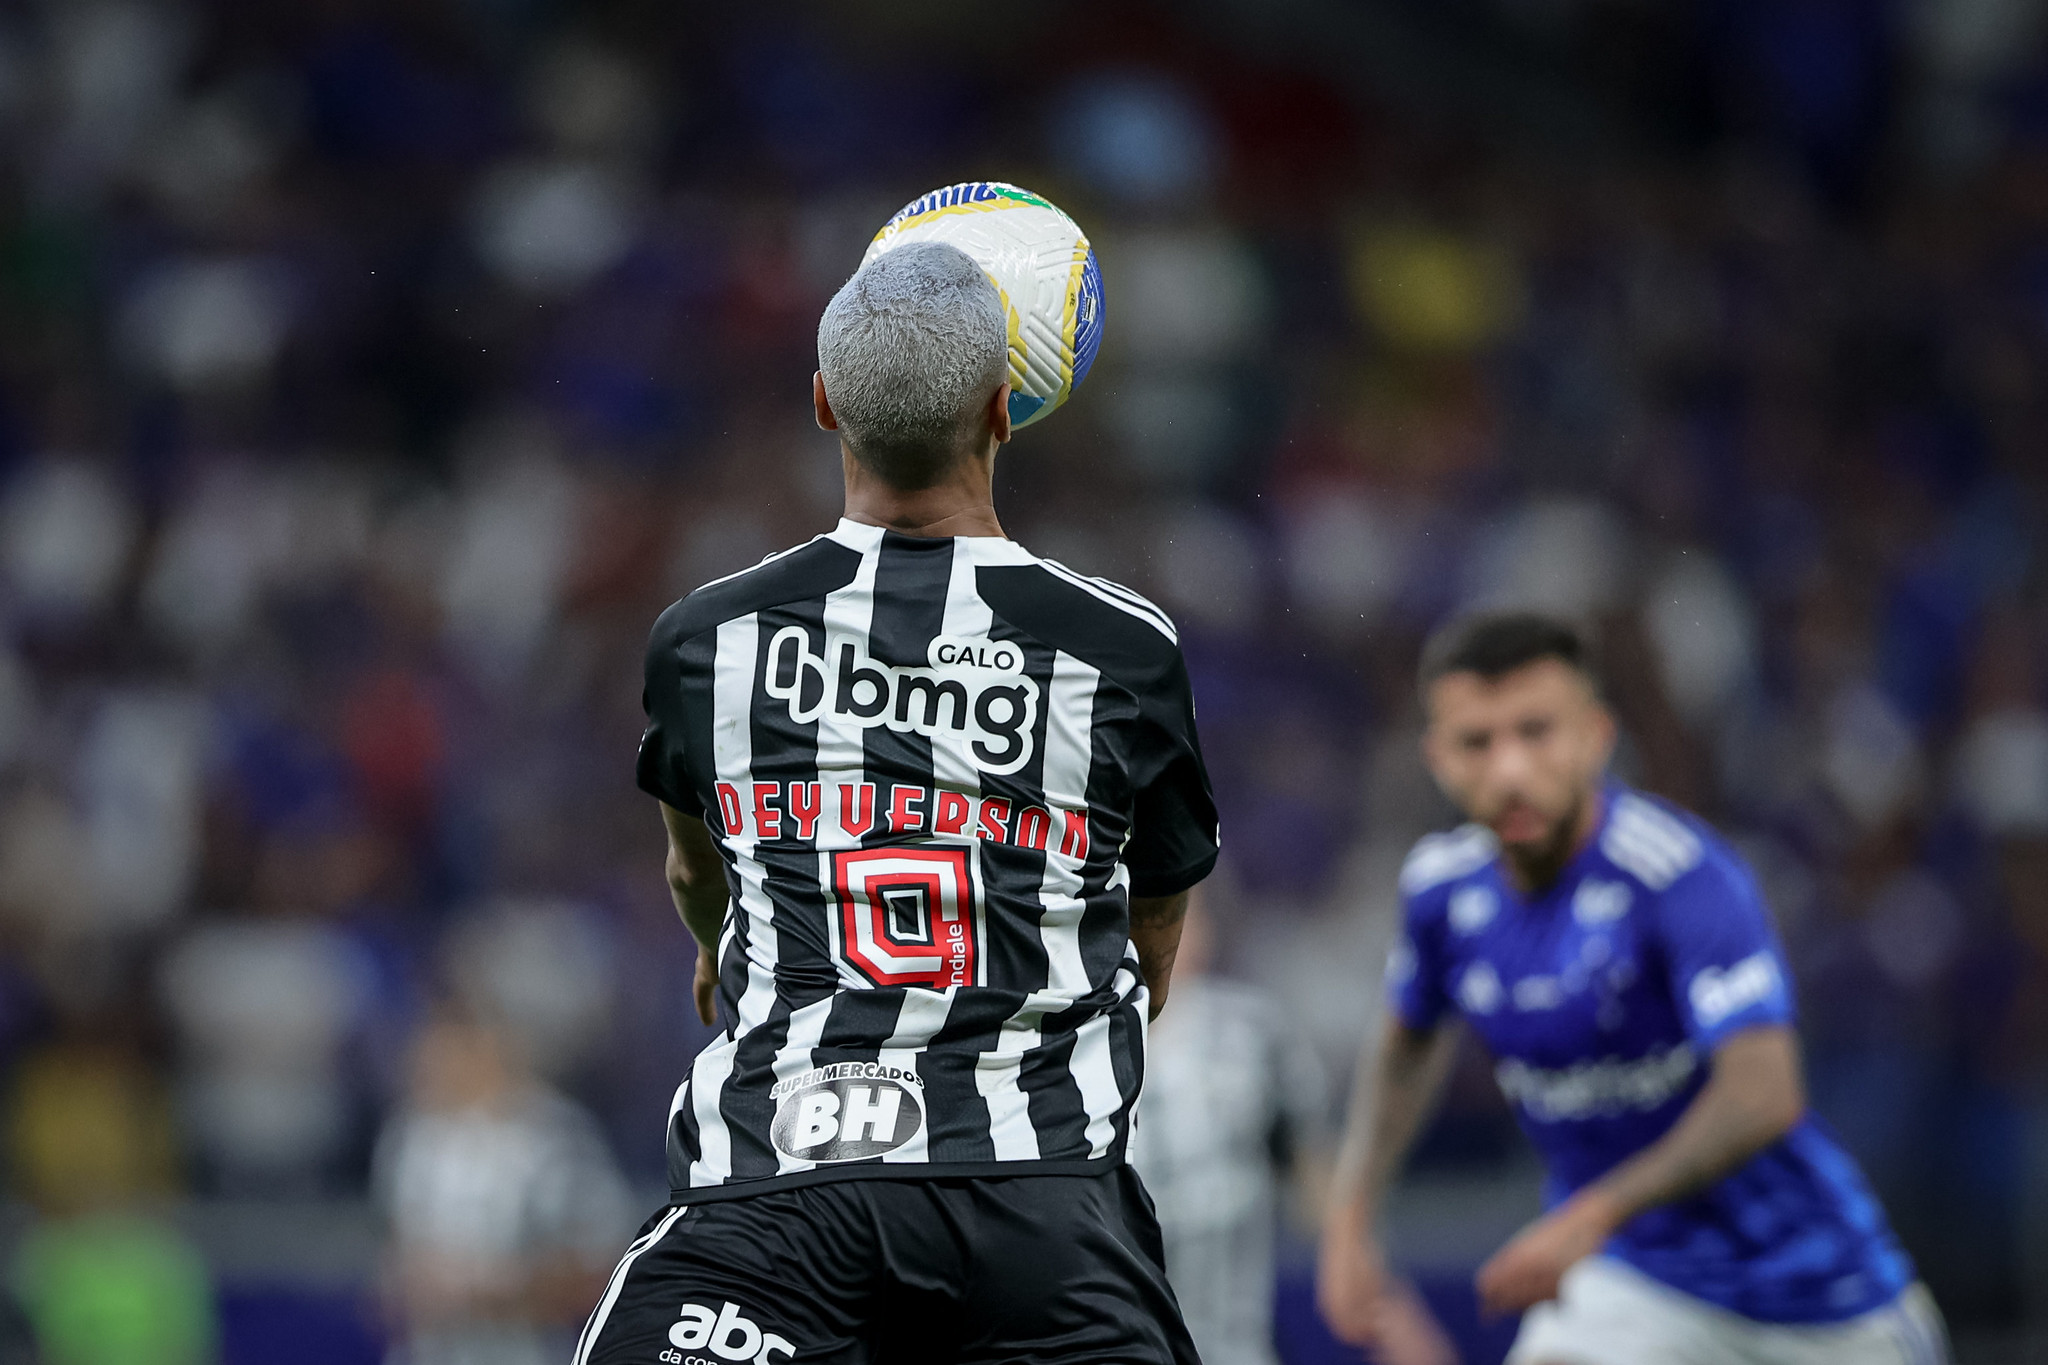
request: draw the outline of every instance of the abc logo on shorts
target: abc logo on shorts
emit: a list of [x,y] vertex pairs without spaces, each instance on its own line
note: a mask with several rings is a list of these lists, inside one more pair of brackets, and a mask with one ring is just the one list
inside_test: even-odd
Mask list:
[[[667,1335],[672,1348],[661,1352],[658,1359],[668,1365],[783,1365],[796,1349],[793,1343],[778,1334],[764,1331],[757,1323],[741,1314],[739,1306],[727,1300],[718,1311],[693,1302],[682,1306],[679,1320],[669,1328]],[[710,1357],[690,1353],[709,1350]]]

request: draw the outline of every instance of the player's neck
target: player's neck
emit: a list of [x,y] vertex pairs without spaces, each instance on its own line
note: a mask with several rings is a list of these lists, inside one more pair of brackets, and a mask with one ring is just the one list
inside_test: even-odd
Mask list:
[[963,537],[1001,537],[1005,535],[992,504],[993,450],[988,457],[963,459],[948,475],[930,487],[912,490],[897,489],[877,478],[849,454],[843,454],[842,463],[845,485],[845,516],[855,522],[887,528],[907,536],[926,538]]

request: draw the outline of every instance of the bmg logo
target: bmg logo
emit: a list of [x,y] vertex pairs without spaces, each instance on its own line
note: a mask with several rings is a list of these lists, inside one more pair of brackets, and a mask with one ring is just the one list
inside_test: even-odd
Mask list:
[[763,1331],[755,1322],[741,1315],[739,1306],[727,1300],[718,1311],[693,1303],[683,1305],[679,1320],[667,1331],[671,1349],[661,1352],[659,1358],[666,1365],[716,1365],[712,1360],[686,1353],[708,1350],[721,1362],[747,1362],[751,1365],[777,1365],[795,1353],[795,1344],[778,1334]]
[[974,766],[987,773],[1006,774],[1021,770],[1031,755],[1041,688],[1038,681],[1023,672],[1023,652],[1014,643],[940,636],[928,648],[929,667],[895,666],[872,659],[861,639],[829,635],[822,643],[823,653],[816,652],[809,627],[788,625],[771,637],[763,663],[763,689],[768,696],[786,702],[792,723],[809,726],[828,714],[836,721],[864,728],[878,726],[921,735],[947,745],[962,745]]

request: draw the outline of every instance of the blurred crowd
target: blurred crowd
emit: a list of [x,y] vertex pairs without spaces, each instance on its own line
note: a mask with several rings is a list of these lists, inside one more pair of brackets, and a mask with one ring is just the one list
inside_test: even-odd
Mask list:
[[[1076,214],[1101,255],[1109,321],[1099,364],[1074,402],[1004,453],[998,510],[1027,546],[1151,594],[1181,621],[1226,833],[1212,908],[1220,964],[1279,988],[1336,1076],[1365,1026],[1402,851],[1449,816],[1414,757],[1417,643],[1462,605],[1535,603],[1597,625],[1631,778],[1724,824],[1762,874],[1800,979],[1813,1098],[1871,1173],[1959,1325],[2048,1317],[2048,77],[2042,2],[1490,0],[1292,8],[1285,24],[1250,4],[1049,6],[1037,32],[966,21],[935,5],[692,8],[638,3],[55,0],[0,5],[0,1067],[21,1318],[52,1360],[166,1359],[162,1323],[184,1320],[191,1361],[210,1352],[204,1264],[146,1211],[170,1201],[386,1196],[432,1237],[491,1219],[431,1213],[436,1113],[505,1126],[508,1170],[538,1151],[577,1173],[576,1215],[501,1209],[521,1297],[608,1259],[658,1193],[666,1100],[704,1032],[689,1011],[690,945],[665,902],[659,820],[631,780],[644,635],[660,608],[695,584],[830,527],[839,506],[835,451],[805,402],[817,313],[887,214],[931,186],[977,176],[1027,183]],[[96,1287],[63,1277],[94,1237],[117,1239],[154,1334],[139,1356],[66,1355],[52,1346]],[[1475,1065],[1424,1157],[1448,1168],[1514,1160],[1504,1109]],[[1449,22],[1476,36],[1431,103],[1377,88],[1342,44],[1374,37],[1441,58]],[[446,1317],[395,1295],[394,1322]]]

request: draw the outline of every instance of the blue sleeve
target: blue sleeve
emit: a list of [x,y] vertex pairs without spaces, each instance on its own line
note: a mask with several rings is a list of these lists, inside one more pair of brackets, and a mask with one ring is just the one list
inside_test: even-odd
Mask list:
[[1442,948],[1441,915],[1430,916],[1424,907],[1429,898],[1404,896],[1402,932],[1389,953],[1385,977],[1388,1008],[1405,1027],[1422,1032],[1434,1028],[1451,1005],[1444,986],[1446,974]]
[[1792,1024],[1794,1015],[1789,973],[1762,897],[1749,870],[1729,854],[1711,852],[1705,861],[1675,882],[1658,900],[1669,987],[1689,1038],[1699,1053],[1710,1053],[1731,1034],[1750,1027]]

